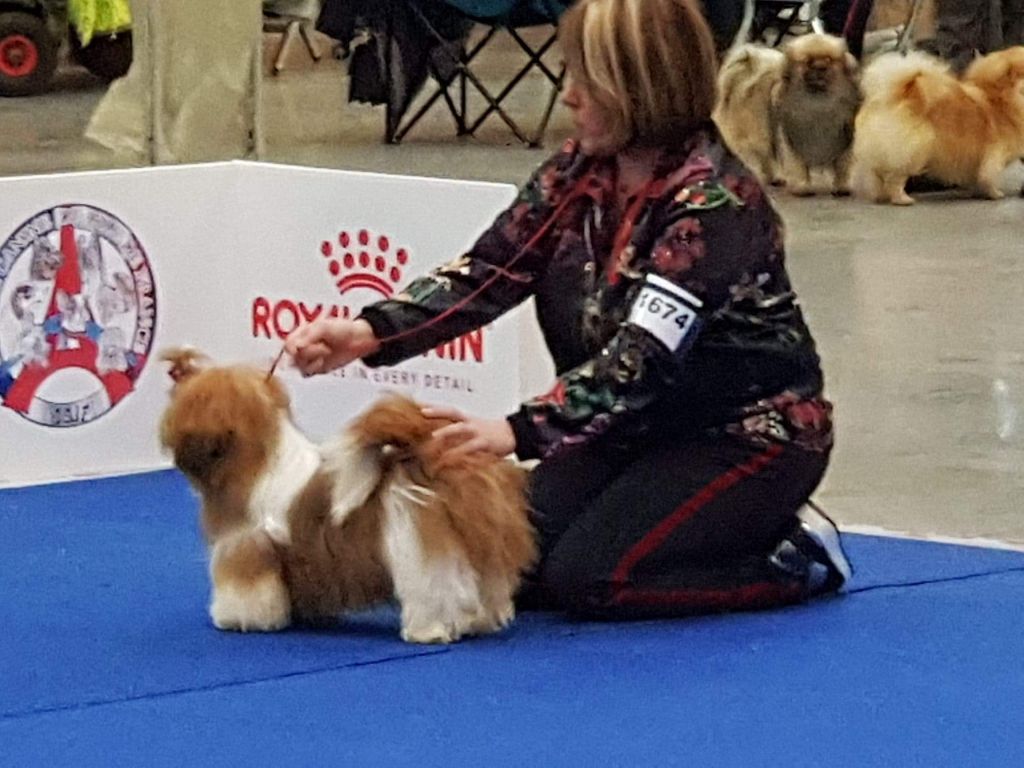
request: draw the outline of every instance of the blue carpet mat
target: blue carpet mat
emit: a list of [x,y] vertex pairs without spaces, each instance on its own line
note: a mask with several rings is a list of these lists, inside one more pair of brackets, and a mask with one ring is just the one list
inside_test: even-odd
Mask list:
[[848,547],[858,570],[849,596],[776,612],[618,625],[570,623],[555,615],[525,614],[508,633],[447,648],[418,648],[399,643],[390,611],[357,618],[334,630],[244,636],[216,632],[206,621],[206,568],[195,522],[195,501],[175,473],[155,474],[0,492],[0,588],[5,622],[0,639],[0,766],[227,765],[456,765],[1017,766],[1024,764],[1024,642],[1024,554],[877,537],[850,536]]
[[208,595],[205,553],[197,523],[197,501],[177,474],[165,472],[119,478],[0,491],[0,530],[6,532],[0,546],[0,590],[10,631],[0,641],[0,717],[139,697],[380,661],[433,651],[403,644],[392,631],[359,625],[349,632],[291,632],[275,636],[211,632],[206,612]]

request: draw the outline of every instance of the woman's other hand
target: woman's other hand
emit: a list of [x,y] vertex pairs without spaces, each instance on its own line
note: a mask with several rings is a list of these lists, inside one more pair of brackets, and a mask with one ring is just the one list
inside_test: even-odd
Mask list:
[[340,318],[319,318],[311,323],[301,326],[287,336],[285,350],[303,375],[308,376],[325,373],[344,366],[355,360],[378,351],[380,345],[369,323],[362,319],[352,320]]
[[446,445],[445,456],[449,458],[472,453],[489,453],[499,457],[503,457],[513,452],[516,446],[515,436],[509,423],[505,419],[494,420],[469,417],[456,409],[448,407],[426,407],[422,409],[424,415],[430,418],[450,419],[454,422],[435,431],[432,435]]

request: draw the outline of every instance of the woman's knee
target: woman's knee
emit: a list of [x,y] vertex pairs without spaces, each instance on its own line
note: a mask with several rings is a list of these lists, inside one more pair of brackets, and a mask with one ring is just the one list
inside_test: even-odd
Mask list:
[[553,548],[562,535],[584,510],[588,501],[601,491],[613,470],[613,465],[599,452],[583,448],[540,463],[531,471],[528,487],[528,501],[531,511],[531,518],[540,539],[542,554]]
[[578,616],[595,616],[602,612],[608,605],[611,593],[611,584],[608,574],[597,569],[585,554],[564,552],[560,547],[556,547],[543,563],[539,575],[539,581],[546,596],[550,603],[565,611]]

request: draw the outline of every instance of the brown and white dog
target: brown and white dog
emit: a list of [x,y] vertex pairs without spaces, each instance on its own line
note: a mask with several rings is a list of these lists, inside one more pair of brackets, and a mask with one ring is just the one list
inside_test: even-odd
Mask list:
[[537,552],[525,502],[525,471],[511,462],[476,454],[447,461],[432,433],[446,422],[425,417],[413,401],[396,396],[380,401],[356,419],[333,443],[317,447],[298,430],[290,416],[289,398],[279,381],[256,369],[242,366],[213,366],[192,349],[165,352],[175,384],[160,426],[161,441],[202,498],[202,525],[211,550],[211,619],[220,630],[274,631],[297,621],[320,621],[396,597],[401,607],[402,639],[413,643],[449,643],[467,635],[495,632],[507,625],[514,615],[513,596]]

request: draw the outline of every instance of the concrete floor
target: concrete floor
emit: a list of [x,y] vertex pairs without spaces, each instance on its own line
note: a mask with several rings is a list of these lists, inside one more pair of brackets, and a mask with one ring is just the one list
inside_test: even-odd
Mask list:
[[[832,468],[818,497],[845,524],[872,525],[920,534],[978,536],[1024,542],[1024,510],[1017,501],[1024,489],[1024,252],[1024,200],[1016,196],[1024,176],[1017,167],[1007,174],[1007,189],[1015,194],[1000,202],[974,201],[943,194],[926,197],[913,209],[897,209],[828,198],[796,200],[779,193],[777,202],[788,223],[791,271],[819,344],[838,418],[839,437]],[[520,183],[544,157],[544,151],[524,149],[498,123],[475,140],[454,140],[449,119],[438,111],[400,147],[382,145],[383,109],[346,104],[347,81],[339,62],[325,60],[313,70],[299,62],[279,78],[267,78],[264,90],[267,160],[339,168]],[[91,111],[103,93],[103,86],[80,70],[62,71],[54,93],[27,100],[0,100],[0,175],[118,166],[126,163],[79,138]],[[539,114],[543,85],[532,78],[512,109]],[[554,147],[569,128],[565,113],[557,111],[547,143]],[[498,60],[485,79],[491,83],[501,65]]]

